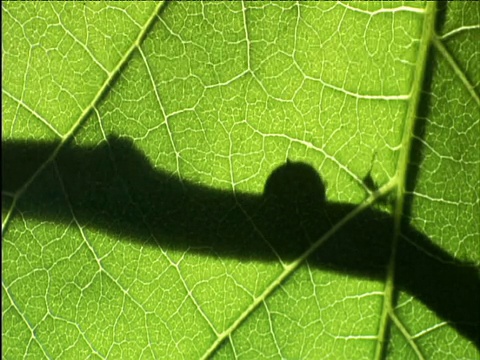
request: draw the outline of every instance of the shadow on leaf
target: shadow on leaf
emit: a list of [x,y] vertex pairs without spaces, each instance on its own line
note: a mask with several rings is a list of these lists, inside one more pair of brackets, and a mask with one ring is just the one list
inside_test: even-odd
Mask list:
[[[325,187],[318,173],[307,164],[288,162],[273,171],[267,180],[263,194],[259,195],[226,192],[198,185],[154,169],[146,157],[136,149],[131,141],[110,137],[107,142],[95,147],[87,148],[68,145],[60,151],[55,160],[30,186],[17,205],[23,216],[68,223],[72,222],[72,212],[80,224],[162,248],[195,251],[211,256],[228,257],[248,260],[289,262],[297,258],[333,226],[354,210],[355,205],[328,202],[325,196]],[[480,278],[478,267],[459,261],[431,242],[427,237],[408,225],[404,225],[396,251],[395,285],[417,298],[480,348],[479,323]],[[392,252],[393,220],[389,214],[373,209],[367,209],[344,225],[307,259],[310,264],[318,268],[381,281],[386,280],[386,269]],[[57,143],[7,141],[3,143],[2,168],[3,191],[13,193],[25,183],[53,151]]]

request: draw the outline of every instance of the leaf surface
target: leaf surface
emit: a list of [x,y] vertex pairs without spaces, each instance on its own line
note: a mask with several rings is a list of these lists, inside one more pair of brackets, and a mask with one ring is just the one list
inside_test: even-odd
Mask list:
[[173,358],[472,359],[478,357],[480,235],[479,168],[480,8],[474,3],[288,3],[225,2],[117,3],[3,3],[3,187],[3,277],[3,358]]

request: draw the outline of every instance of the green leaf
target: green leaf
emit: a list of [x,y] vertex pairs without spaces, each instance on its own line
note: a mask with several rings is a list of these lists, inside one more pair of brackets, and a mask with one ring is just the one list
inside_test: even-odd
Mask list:
[[479,356],[480,176],[480,50],[480,8],[472,2],[428,3],[235,2],[103,3],[3,3],[3,114],[2,165],[3,243],[2,312],[3,358],[173,358],[472,359]]

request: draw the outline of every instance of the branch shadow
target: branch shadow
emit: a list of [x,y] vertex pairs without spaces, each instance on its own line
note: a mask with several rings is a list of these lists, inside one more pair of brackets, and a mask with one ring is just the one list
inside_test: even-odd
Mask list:
[[[428,51],[425,67],[425,74],[423,79],[421,96],[416,111],[415,125],[413,131],[412,142],[409,157],[405,188],[405,196],[402,214],[402,233],[406,228],[408,230],[411,226],[411,222],[414,212],[414,201],[415,199],[413,195],[419,178],[424,156],[424,143],[427,125],[427,120],[431,110],[432,95],[431,95],[433,79],[436,67],[436,60],[437,56],[434,46],[430,44]],[[447,7],[445,3],[439,3],[436,14],[435,29],[438,34],[445,23]],[[395,289],[393,295],[393,306],[396,306],[401,292],[400,289]],[[385,347],[383,357],[381,358],[386,358],[387,347]],[[391,321],[387,326],[391,327]],[[400,268],[395,271],[402,271]],[[391,336],[390,330],[388,335]],[[480,298],[476,301],[480,302]]]
[[[328,202],[325,196],[325,186],[319,174],[307,164],[288,162],[274,170],[266,181],[263,194],[256,195],[216,190],[184,180],[152,167],[147,157],[137,149],[131,141],[110,136],[108,141],[94,147],[79,147],[69,143],[61,150],[52,164],[40,174],[20,199],[16,207],[24,217],[68,223],[72,221],[72,210],[80,224],[168,250],[194,251],[210,256],[230,257],[245,260],[289,262],[297,258],[327,231],[355,209],[355,205]],[[428,237],[406,224],[398,245],[395,281],[399,288],[416,297],[480,349],[479,322],[480,281],[479,270],[475,265],[459,261],[431,242]],[[309,257],[309,264],[318,268],[360,277],[384,281],[391,250],[393,219],[389,214],[378,210],[367,209],[346,224]],[[42,142],[4,141],[2,148],[2,192],[13,193],[22,186],[54,150],[57,144]],[[9,197],[3,196],[4,207]]]
[[[407,235],[403,234],[406,228],[407,233],[412,226],[410,223],[414,214],[414,192],[419,179],[422,164],[424,156],[424,143],[427,125],[427,120],[431,112],[432,92],[433,79],[437,63],[437,56],[434,45],[430,44],[428,51],[425,67],[425,72],[422,87],[421,97],[416,110],[416,115],[411,147],[410,151],[405,188],[405,196],[402,213],[402,219],[401,230],[404,237],[403,241],[408,241]],[[445,23],[446,19],[448,4],[439,2],[435,16],[435,33],[440,34]],[[393,293],[393,306],[397,305],[401,290],[396,288]],[[477,289],[472,295],[476,303],[480,305],[480,296]],[[388,348],[385,346],[382,358],[387,358]],[[477,310],[477,315],[473,317],[478,325],[480,321]],[[396,271],[405,271],[396,264]],[[478,338],[476,342],[478,349],[479,347]],[[387,324],[391,328],[391,321]],[[391,336],[390,329],[387,333]]]

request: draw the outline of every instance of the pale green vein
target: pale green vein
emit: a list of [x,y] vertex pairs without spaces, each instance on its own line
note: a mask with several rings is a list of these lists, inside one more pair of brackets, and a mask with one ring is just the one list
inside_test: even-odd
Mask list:
[[[379,335],[380,340],[377,344],[375,358],[379,360],[383,357],[386,351],[388,334],[388,328],[389,320],[393,312],[392,307],[394,296],[395,285],[394,281],[395,273],[396,252],[399,239],[401,235],[401,224],[403,216],[405,196],[405,188],[409,159],[411,155],[411,147],[418,107],[421,97],[428,52],[434,33],[436,14],[436,2],[431,2],[427,4],[418,56],[413,81],[411,93],[411,100],[409,103],[405,119],[400,153],[397,165],[397,169],[396,178],[398,182],[396,201],[394,211],[394,232],[391,253],[387,271],[387,277],[385,283],[385,292],[382,312],[380,320]],[[411,338],[409,344],[414,348],[417,346]]]
[[179,181],[182,182],[182,179],[180,175],[180,154],[175,144],[173,132],[171,129],[167,115],[155,82],[148,60],[141,48],[139,48],[139,52],[145,65],[147,71],[150,79],[151,83],[159,108],[162,113],[166,127],[169,137],[170,142],[175,155],[176,161],[176,173],[177,171]]
[[95,349],[94,345],[91,342],[87,337],[84,330],[81,328],[79,324],[74,321],[72,321],[63,317],[58,316],[50,313],[51,318],[56,320],[61,321],[77,329],[78,332],[83,340],[87,345],[91,351],[92,354],[97,356],[101,359],[105,359],[105,357]]
[[[24,72],[23,77],[23,81],[22,92],[20,98],[22,103],[23,103],[24,95],[26,90],[26,86],[28,79],[28,75],[30,70],[32,58],[32,52],[33,48],[31,45],[28,50],[27,60],[27,65]],[[13,119],[10,131],[13,133],[14,128],[18,118],[18,113],[19,107],[17,106],[15,113],[15,115]],[[14,20],[18,25],[18,23],[17,19],[16,19],[9,14]],[[3,91],[3,87],[2,85],[2,89]],[[50,124],[46,125],[49,126]],[[25,36],[25,31],[24,34]]]
[[160,2],[151,16],[147,21],[135,40],[105,81],[95,96],[90,103],[84,110],[68,132],[62,136],[62,139],[49,157],[35,172],[16,193],[8,213],[3,222],[2,223],[2,235],[4,235],[4,230],[6,227],[18,201],[32,183],[56,157],[61,149],[70,139],[80,127],[101,100],[104,94],[108,92],[115,78],[120,75],[123,68],[130,58],[133,52],[139,48],[145,36],[157,18],[165,2]]
[[[351,97],[358,99],[374,100],[393,101],[405,101],[410,100],[411,94],[386,95],[376,94],[363,94],[345,89],[326,82],[323,79],[314,77],[307,75],[302,71],[304,78],[313,81],[319,82],[324,86],[328,88]],[[302,70],[299,68],[300,72]]]
[[405,328],[403,324],[393,311],[392,310],[389,314],[389,315],[397,327],[407,340],[410,345],[416,354],[418,358],[418,359],[423,360],[425,359],[422,353],[416,344],[413,340],[413,338],[409,333],[407,329]]
[[480,99],[479,95],[475,91],[474,87],[458,64],[439,38],[433,35],[433,43],[438,50],[447,61],[455,73],[459,78],[471,96],[475,101],[478,107],[480,105]]
[[268,307],[267,303],[264,300],[263,304],[265,308],[265,313],[266,311],[269,326],[271,334],[272,334],[273,342],[274,343],[279,357],[283,359],[286,357],[282,355],[282,350],[279,345],[280,342],[278,340],[275,334],[276,334],[274,326],[274,322],[272,318],[272,313]]
[[352,11],[370,15],[372,16],[375,15],[382,13],[390,13],[403,12],[401,11],[416,13],[420,14],[424,14],[426,10],[422,8],[419,8],[407,6],[401,6],[393,8],[384,8],[373,11],[369,11],[365,10],[352,6],[348,5],[348,3],[343,2],[339,2],[338,4]]
[[477,30],[479,30],[480,29],[480,25],[471,25],[467,26],[462,26],[442,35],[438,37],[439,39],[444,40],[448,38],[466,31]]
[[247,72],[251,72],[252,67],[251,66],[251,43],[248,30],[246,16],[247,8],[245,4],[245,1],[242,0],[242,11],[244,27],[245,32],[246,44],[247,64]]
[[2,92],[6,95],[11,99],[16,102],[19,106],[23,108],[29,112],[35,117],[48,127],[52,132],[60,138],[64,137],[63,136],[54,126],[49,123],[46,119],[33,109],[29,106],[22,100],[17,98],[7,90],[4,88],[2,88]]
[[59,23],[64,30],[66,34],[68,34],[71,39],[81,47],[82,47],[92,60],[101,70],[107,74],[110,74],[110,71],[97,59],[92,51],[69,30],[62,21],[61,17],[60,16],[51,2],[50,4],[52,9],[56,16],[57,16]]
[[[19,315],[28,328],[31,334],[31,338],[30,338],[28,346],[31,346],[29,345],[31,341],[35,341],[39,346],[46,358],[51,358],[51,356],[49,356],[47,351],[42,344],[38,339],[35,333],[35,329],[30,323],[30,322],[25,316],[22,312],[19,307],[14,300],[10,291],[4,281],[4,279],[2,279],[2,283],[3,293],[6,294],[10,302],[15,310]],[[5,310],[5,304],[3,304],[3,310]],[[5,313],[4,313],[2,317],[4,320]]]
[[439,323],[414,335],[411,336],[412,339],[416,339],[421,337],[434,331],[447,325],[448,325],[448,322],[444,322],[446,321]]

